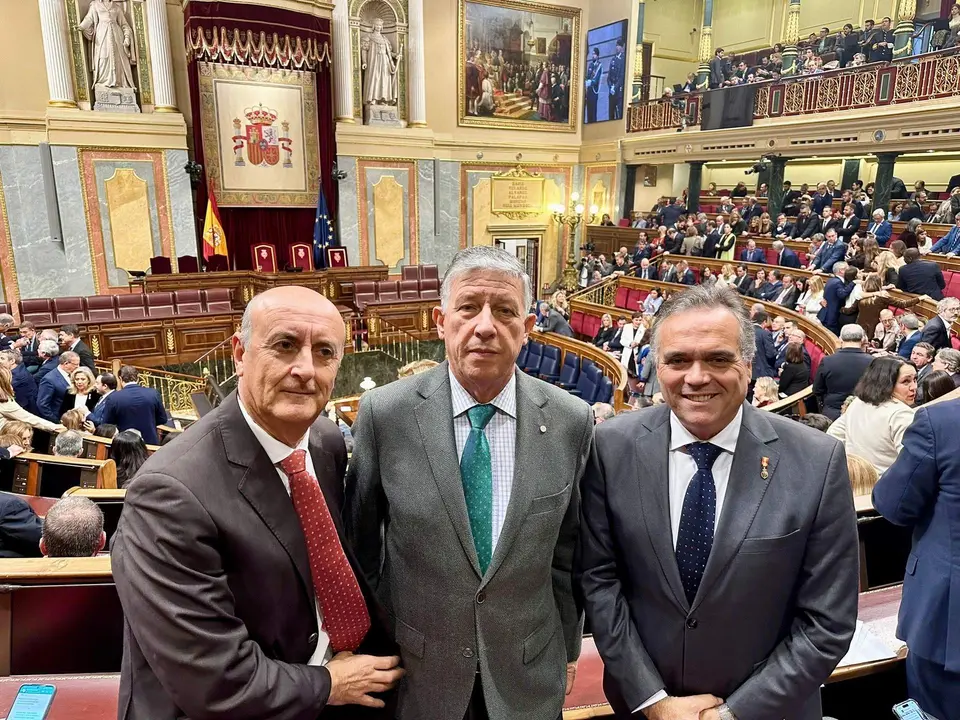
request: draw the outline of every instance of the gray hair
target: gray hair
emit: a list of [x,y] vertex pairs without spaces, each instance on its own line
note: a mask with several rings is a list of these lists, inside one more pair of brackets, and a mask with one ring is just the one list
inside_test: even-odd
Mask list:
[[59,353],[59,346],[56,340],[42,340],[38,346],[38,354],[46,356],[48,358],[56,357]]
[[41,342],[45,340],[51,340],[59,343],[59,339],[58,332],[52,329],[48,328],[41,331],[40,336]]
[[939,360],[950,374],[955,374],[960,372],[960,351],[950,348],[942,348],[936,355],[936,359]]
[[606,420],[613,418],[616,414],[615,410],[611,404],[598,402],[592,405],[592,409],[594,414],[595,419]]
[[22,357],[20,352],[15,349],[7,349],[9,350],[0,351],[0,357],[12,363],[14,367],[22,363]]
[[533,295],[530,279],[523,266],[516,257],[502,249],[489,246],[475,246],[458,251],[450,263],[442,283],[440,293],[441,308],[446,310],[453,282],[458,276],[477,271],[504,274],[513,279],[519,280],[523,288],[523,311],[526,312],[533,302]]
[[886,219],[886,215],[884,211],[881,209],[875,209],[872,214],[873,218],[878,218],[878,217],[884,220]]
[[911,313],[905,313],[900,318],[900,324],[911,331],[919,328],[919,322],[917,316]]
[[68,496],[56,502],[47,513],[43,523],[42,535],[47,557],[89,557],[95,555],[100,549],[104,520],[102,511],[90,498],[79,496]]
[[745,363],[752,363],[756,350],[756,342],[754,330],[751,320],[738,294],[733,289],[719,284],[710,286],[696,285],[676,294],[664,303],[655,317],[650,336],[650,353],[659,360],[659,340],[660,328],[667,319],[676,314],[693,311],[707,311],[720,308],[729,311],[738,321],[740,332],[738,347],[741,358]]
[[952,309],[960,309],[960,299],[953,297],[945,297],[937,303],[937,314],[940,315]]
[[784,244],[781,240],[777,240],[772,243],[772,247],[775,251],[779,252],[783,250],[784,248]]
[[834,264],[833,269],[833,273],[838,276],[843,276],[843,275],[849,267],[848,263],[841,261],[839,261]]
[[58,456],[71,457],[79,457],[83,449],[83,438],[79,432],[68,430],[57,435],[54,448],[54,454]]
[[70,351],[66,351],[60,354],[59,363],[61,365],[72,362],[76,362],[79,363],[80,358],[76,352]]
[[855,342],[859,343],[862,342],[864,335],[863,329],[857,324],[848,324],[841,328],[840,333],[840,340],[843,342]]
[[13,316],[7,313],[2,313],[0,316],[0,326],[9,326],[13,324],[14,320]]
[[908,221],[906,227],[906,231],[916,233],[917,228],[922,225],[922,220],[918,218],[913,218]]

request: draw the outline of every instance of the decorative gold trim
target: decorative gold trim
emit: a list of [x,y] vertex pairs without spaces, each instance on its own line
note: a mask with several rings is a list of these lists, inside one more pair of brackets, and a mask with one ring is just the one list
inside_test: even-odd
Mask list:
[[172,328],[167,328],[165,333],[166,339],[166,344],[168,352],[173,353],[176,351],[175,334]]
[[153,107],[155,113],[179,113],[180,111],[177,107],[173,106],[163,105],[157,105]]
[[[95,294],[99,295],[101,292],[96,254],[93,237],[94,233],[93,224],[92,213],[95,212],[99,213],[99,201],[95,207],[91,208],[87,182],[84,182],[83,175],[83,152],[92,150],[92,148],[83,148],[78,151],[77,161],[79,170],[81,174],[81,182],[80,182],[83,206],[87,232],[87,242],[90,254],[92,272],[94,284]],[[95,174],[94,176],[94,187],[95,185]]]
[[[19,288],[15,265],[15,260],[12,243],[12,238],[2,180],[2,174],[0,174],[0,237],[3,241],[7,261],[0,270],[0,286],[3,290],[3,297],[5,302],[14,307],[19,299]],[[3,279],[6,272],[10,285]]]
[[[514,220],[521,220],[540,215],[544,212],[543,204],[545,177],[539,173],[530,173],[519,164],[508,171],[494,174],[490,176],[490,181],[491,214]],[[496,195],[495,188],[497,181],[514,181],[517,180],[526,182],[539,181],[540,206],[530,206],[523,208],[512,208],[505,210],[498,210],[495,201]]]
[[336,120],[337,122],[347,124],[356,124],[354,117],[348,116],[343,117],[337,117]]
[[141,105],[152,105],[154,100],[152,64],[149,59],[149,41],[143,14],[144,2],[131,2],[133,19],[134,32],[136,40],[137,66],[136,70],[139,80]]
[[95,358],[101,358],[101,345],[100,338],[98,334],[91,335],[91,350]]
[[51,100],[47,102],[48,107],[70,109],[78,109],[78,104],[72,101],[56,100]]
[[[172,198],[170,192],[170,184],[167,169],[166,154],[162,153],[160,159],[160,166],[167,211],[166,213],[168,236],[170,239],[169,255],[173,273],[179,272],[178,263],[178,254],[176,250],[176,238],[174,232]],[[161,228],[160,235],[160,254],[163,255],[163,232]],[[162,214],[158,212],[158,226],[162,221]]]
[[[72,62],[71,71],[76,95],[79,101],[90,102],[89,79],[87,74],[86,51],[82,35],[79,31],[70,31],[71,55]],[[74,27],[80,24],[78,0],[68,0],[65,2],[68,27]]]
[[[580,66],[581,46],[580,28],[581,10],[577,8],[516,0],[458,0],[458,54],[456,66],[457,84],[458,125],[464,127],[475,127],[496,129],[532,130],[550,132],[575,133],[580,115],[579,107],[580,89],[582,85]],[[513,10],[523,13],[539,13],[568,19],[571,24],[571,65],[569,118],[566,124],[529,120],[509,120],[486,118],[471,118],[466,115],[465,76],[466,49],[465,44],[465,22],[466,4],[468,2]]]
[[408,125],[409,128],[424,128],[428,127],[426,123],[413,122],[409,122]]

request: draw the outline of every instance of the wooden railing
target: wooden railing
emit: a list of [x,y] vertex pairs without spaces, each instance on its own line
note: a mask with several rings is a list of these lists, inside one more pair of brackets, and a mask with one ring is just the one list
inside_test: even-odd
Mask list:
[[[854,110],[950,97],[960,94],[960,59],[955,48],[912,57],[892,63],[876,63],[854,68],[846,68],[813,75],[799,75],[756,84],[756,95],[753,115],[755,120]],[[699,126],[701,119],[701,109],[704,93],[692,93],[675,98],[683,108],[674,107],[669,100],[660,99],[631,104],[628,110],[628,133],[681,128],[684,113],[688,119],[688,126]]]

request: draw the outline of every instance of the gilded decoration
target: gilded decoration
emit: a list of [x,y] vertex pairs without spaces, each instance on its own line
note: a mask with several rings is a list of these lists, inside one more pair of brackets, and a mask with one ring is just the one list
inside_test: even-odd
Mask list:
[[175,334],[173,328],[167,328],[165,335],[167,351],[170,353],[174,353],[176,351]]
[[140,89],[141,105],[152,105],[154,101],[153,94],[152,64],[149,60],[148,41],[146,25],[144,18],[144,3],[140,1],[131,2],[133,18],[133,26],[136,39],[137,67],[138,82]]
[[104,188],[108,223],[110,228],[114,262],[115,267],[128,271],[134,270],[144,271],[149,268],[150,258],[155,256],[150,214],[149,190],[147,182],[138,176],[135,170],[130,168],[116,168],[112,177],[104,182]]
[[789,114],[799,113],[803,111],[804,87],[803,83],[795,83],[787,86],[786,90],[785,105],[785,112]]
[[875,102],[876,92],[876,75],[872,72],[865,72],[857,74],[854,80],[853,93],[853,105],[871,105]]
[[934,80],[934,92],[939,93],[956,93],[958,90],[958,82],[960,82],[960,58],[956,54],[940,59],[937,64]]
[[376,182],[373,189],[374,229],[376,259],[389,268],[395,268],[403,259],[405,254],[404,229],[404,189],[393,175],[385,174]]
[[3,301],[14,306],[19,299],[19,290],[17,277],[15,269],[12,240],[3,188],[2,175],[0,175],[0,287],[3,291]]
[[304,39],[297,36],[292,38],[287,34],[281,38],[276,32],[269,36],[264,32],[242,31],[236,28],[230,30],[222,26],[211,31],[196,27],[187,37],[188,51],[192,52],[195,60],[202,61],[233,63],[238,62],[263,67],[303,70],[314,70],[322,63],[329,65],[332,55],[328,43],[319,43],[313,38]]
[[920,71],[918,65],[908,64],[901,64],[898,69],[895,86],[894,95],[894,100],[911,99],[918,95],[919,87]]
[[409,245],[407,256],[409,264],[419,264],[419,211],[418,207],[419,187],[419,175],[415,160],[362,157],[358,159],[356,177],[359,212],[359,239],[360,265],[373,265],[370,248],[371,231],[369,217],[369,210],[376,207],[372,204],[373,198],[368,196],[368,189],[373,186],[371,175],[379,171],[404,170],[407,175],[407,187],[406,216],[407,228],[406,235]]
[[[69,33],[71,48],[71,56],[72,70],[75,93],[78,101],[86,103],[90,101],[89,84],[87,76],[87,67],[86,50],[82,36],[78,31]],[[68,0],[65,4],[68,24],[69,27],[77,27],[80,21],[79,16],[78,0]]]
[[701,63],[708,63],[712,58],[713,53],[712,32],[712,27],[708,26],[704,26],[701,31],[701,35],[699,47],[699,59]]
[[519,220],[539,215],[544,211],[544,177],[538,173],[530,173],[520,165],[508,171],[494,174],[490,179],[490,208],[492,214],[515,220]]
[[91,338],[91,350],[95,358],[101,358],[101,344],[99,335],[95,334]]
[[755,109],[754,113],[755,117],[765,117],[769,114],[770,87],[762,87],[757,90],[755,101]]
[[[580,9],[518,0],[459,0],[457,89],[459,125],[488,128],[558,132],[576,132],[581,86]],[[518,70],[533,65],[536,69],[530,97],[524,88],[508,92],[502,85],[509,65],[516,65]],[[553,64],[560,76],[568,74],[566,86],[557,78],[557,91],[552,91],[552,73],[547,68]],[[497,37],[497,31],[509,32],[509,36]],[[543,85],[542,94],[535,90]]]
[[430,331],[430,315],[426,309],[422,309],[420,312],[420,324],[421,330],[426,331]]
[[789,7],[786,22],[786,26],[784,31],[783,44],[795,46],[799,43],[800,37],[800,4],[791,4]]
[[821,109],[835,109],[839,104],[840,82],[839,78],[832,77],[821,80],[817,100],[817,106]]
[[197,66],[199,83],[201,131],[207,175],[220,206],[315,207],[320,186],[318,124],[315,73],[306,71],[200,62]]

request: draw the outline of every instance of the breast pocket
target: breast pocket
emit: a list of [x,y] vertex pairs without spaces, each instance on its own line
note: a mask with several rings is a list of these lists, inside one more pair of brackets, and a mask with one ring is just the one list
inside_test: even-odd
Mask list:
[[797,529],[783,536],[748,538],[744,540],[739,550],[740,554],[763,554],[781,551],[791,547],[803,540],[801,530]]
[[529,515],[531,516],[550,513],[554,512],[562,508],[566,509],[570,493],[571,485],[567,484],[560,492],[553,494],[532,499]]

